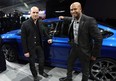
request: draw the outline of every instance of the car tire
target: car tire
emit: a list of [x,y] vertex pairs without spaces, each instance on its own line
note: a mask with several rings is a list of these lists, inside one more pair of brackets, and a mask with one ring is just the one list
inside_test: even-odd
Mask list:
[[2,47],[2,51],[5,56],[5,59],[8,61],[13,62],[17,61],[17,53],[15,49],[13,48],[14,47],[7,44],[4,44]]
[[101,58],[99,59],[98,59],[94,62],[91,64],[90,73],[92,78],[96,80],[97,81],[112,81],[116,79],[116,61],[112,59],[106,58]]

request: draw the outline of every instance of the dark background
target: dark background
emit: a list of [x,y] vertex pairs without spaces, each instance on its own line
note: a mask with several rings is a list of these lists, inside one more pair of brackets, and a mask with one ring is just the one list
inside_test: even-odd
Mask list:
[[84,9],[84,13],[88,15],[96,18],[98,22],[100,22],[104,24],[110,25],[112,27],[116,29],[116,0],[86,0],[86,3]]
[[109,26],[114,27],[112,28],[116,28],[116,23],[115,25],[116,19],[116,0],[47,0],[46,3],[46,14],[47,18],[56,17],[57,17],[61,15],[67,16],[71,16],[70,13],[70,4],[76,1],[80,2],[82,5],[83,13],[85,14],[93,17],[96,18],[96,19],[99,23],[106,24]]
[[116,0],[86,0],[86,4],[84,10],[86,14],[93,16],[97,18],[97,17],[100,18],[109,18],[116,19]]
[[[20,25],[18,22],[21,22],[19,20],[19,16],[15,15],[15,18],[10,18],[10,20],[7,18],[3,16],[11,14],[17,14],[17,12],[24,13],[29,11],[32,6],[36,6],[38,7],[42,10],[46,10],[46,18],[50,18],[57,17],[61,15],[66,16],[71,16],[70,13],[70,7],[71,3],[78,1],[79,2],[82,4],[83,13],[90,16],[94,17],[99,23],[106,24],[111,27],[116,29],[116,23],[115,25],[116,19],[116,0],[0,0],[0,21],[0,22],[4,23],[0,26],[0,31],[5,31],[5,30],[7,31],[6,32],[10,30],[20,28],[21,23]],[[27,6],[23,4],[26,3],[27,5]],[[1,17],[2,17],[4,18],[1,19]],[[18,20],[14,20],[17,19],[18,19]],[[7,30],[5,29],[9,29]],[[3,22],[4,21],[6,22]]]
[[70,13],[70,7],[71,3],[76,2],[77,1],[81,3],[83,8],[84,8],[84,7],[86,0],[47,0],[46,3],[46,17],[49,18],[53,17],[57,17],[61,15],[67,16],[71,16]]

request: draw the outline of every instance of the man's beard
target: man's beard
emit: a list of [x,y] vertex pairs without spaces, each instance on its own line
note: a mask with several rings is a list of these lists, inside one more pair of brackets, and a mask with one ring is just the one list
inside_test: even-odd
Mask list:
[[80,18],[80,14],[78,13],[79,14],[73,15],[74,18],[78,20]]

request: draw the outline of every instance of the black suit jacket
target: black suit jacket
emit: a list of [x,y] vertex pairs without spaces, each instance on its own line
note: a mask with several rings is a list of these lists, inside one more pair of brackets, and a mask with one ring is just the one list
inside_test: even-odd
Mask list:
[[21,27],[21,36],[22,44],[24,51],[24,53],[30,52],[30,50],[32,50],[36,45],[37,34],[35,33],[38,29],[40,31],[38,32],[40,35],[40,43],[42,46],[41,42],[42,43],[43,36],[45,36],[49,39],[50,38],[49,35],[48,35],[46,30],[43,24],[42,20],[38,20],[37,23],[37,27],[39,27],[39,29],[35,27],[35,26],[34,22],[32,18],[31,18],[27,20],[23,22],[23,23]]
[[[95,57],[99,56],[100,50],[102,43],[102,36],[99,29],[98,28],[96,21],[93,17],[85,16],[87,15],[82,14],[82,16],[79,23],[78,38],[78,45],[80,48],[82,52],[83,53],[89,56],[93,55],[91,56],[97,56]],[[66,17],[65,16],[64,21],[72,24],[69,25],[69,29],[68,31],[69,35],[69,39],[72,43],[74,38],[73,31],[73,25],[72,21],[71,23],[72,19],[71,17]]]

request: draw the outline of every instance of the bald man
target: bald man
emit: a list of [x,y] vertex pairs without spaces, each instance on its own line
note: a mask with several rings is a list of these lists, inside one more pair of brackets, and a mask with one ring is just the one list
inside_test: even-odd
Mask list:
[[68,58],[67,75],[67,77],[60,78],[59,80],[62,81],[72,81],[72,73],[74,64],[77,59],[78,58],[81,64],[82,76],[82,80],[80,81],[88,81],[89,71],[90,60],[97,60],[95,59],[99,56],[100,50],[102,43],[102,36],[98,28],[96,21],[93,17],[85,16],[87,15],[82,14],[82,8],[80,3],[79,2],[75,2],[71,4],[70,8],[70,12],[72,16],[73,17],[69,17],[59,16],[59,18],[64,20],[65,23],[70,23],[68,31],[69,39],[70,40],[69,43],[70,44],[72,48],[71,48],[69,57]]
[[47,75],[44,71],[44,57],[43,46],[42,42],[43,43],[42,41],[43,37],[42,37],[44,33],[44,37],[45,35],[48,39],[48,43],[52,43],[52,41],[47,33],[47,31],[46,31],[44,26],[42,20],[39,19],[39,9],[35,6],[31,8],[30,13],[30,17],[31,15],[30,19],[27,20],[23,22],[21,29],[21,35],[22,43],[24,54],[25,57],[29,58],[29,63],[31,72],[34,78],[34,81],[39,81],[39,76],[38,78],[36,69],[35,65],[36,60],[35,62],[35,60],[36,58],[39,64],[39,74],[45,77],[48,77],[48,73]]

